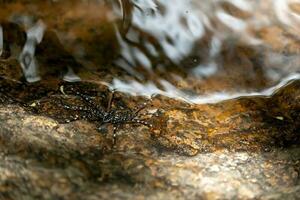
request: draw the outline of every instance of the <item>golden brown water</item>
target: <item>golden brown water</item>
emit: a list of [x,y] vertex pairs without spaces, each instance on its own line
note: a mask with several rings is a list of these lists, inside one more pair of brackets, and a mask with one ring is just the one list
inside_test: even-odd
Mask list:
[[[287,1],[257,3],[245,1],[237,2],[207,2],[200,5],[196,2],[187,2],[178,1],[171,3],[148,0],[144,2],[122,1],[121,8],[119,2],[85,1],[48,1],[44,3],[37,2],[16,1],[9,3],[3,2],[0,15],[4,32],[10,46],[17,44],[20,50],[25,42],[20,30],[28,31],[40,19],[46,27],[42,42],[36,46],[37,76],[44,79],[50,76],[63,77],[69,71],[71,75],[66,80],[79,79],[72,76],[74,70],[84,80],[92,80],[89,74],[101,74],[100,80],[111,87],[127,93],[143,95],[161,94],[197,103],[214,102],[239,96],[248,95],[259,92],[263,95],[270,94],[267,89],[278,84],[282,85],[288,80],[298,78],[297,73],[299,69],[297,27],[297,8],[298,4]],[[15,28],[7,23],[13,21],[21,25]],[[14,53],[17,58],[19,53]],[[68,70],[72,65],[73,70]],[[269,5],[270,9],[266,10]]]
[[[299,160],[300,101],[298,19],[299,5],[292,0],[264,1],[185,1],[181,0],[165,1],[146,0],[142,1],[123,1],[122,8],[118,2],[76,0],[70,1],[0,1],[0,39],[4,37],[0,65],[0,199],[34,198],[39,199],[257,199],[297,199],[299,195]],[[108,107],[113,89],[117,89],[109,109]],[[134,112],[148,103],[140,113]],[[115,142],[112,135],[117,134]]]

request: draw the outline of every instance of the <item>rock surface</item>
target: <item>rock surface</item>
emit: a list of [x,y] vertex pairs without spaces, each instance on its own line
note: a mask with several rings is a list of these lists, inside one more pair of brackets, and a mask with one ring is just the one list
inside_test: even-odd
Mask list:
[[[215,104],[193,105],[181,101],[160,96],[153,97],[143,113],[152,113],[142,118],[152,124],[152,128],[136,124],[125,124],[118,129],[116,145],[112,145],[111,123],[97,131],[98,122],[81,119],[81,112],[65,109],[64,105],[87,105],[71,91],[75,90],[88,95],[103,108],[108,101],[109,91],[104,85],[88,82],[83,82],[72,84],[56,81],[47,80],[34,84],[27,84],[9,79],[1,79],[0,134],[0,199],[200,199],[251,199],[255,198],[270,199],[300,199],[300,150],[299,146],[300,114],[300,81],[292,81],[269,97],[257,96],[234,99]],[[135,97],[116,92],[112,108],[118,110],[122,107],[137,108],[143,102],[150,101],[141,97]],[[14,66],[12,61],[1,63],[2,67]],[[78,120],[70,122],[74,115],[78,115]]]
[[[147,98],[116,92],[112,107],[121,117],[128,117],[144,104],[148,102],[146,107],[137,117],[153,126],[149,127],[136,123],[122,124],[120,120],[113,125],[109,123],[100,126],[101,117],[95,118],[91,114],[96,108],[75,93],[86,95],[101,109],[106,110],[111,92],[102,82],[110,82],[116,77],[122,80],[134,80],[126,71],[111,64],[118,55],[118,44],[115,37],[114,29],[105,12],[98,12],[91,3],[80,4],[69,1],[61,1],[50,6],[43,1],[35,6],[17,0],[12,3],[0,0],[6,7],[0,11],[0,21],[6,21],[13,12],[20,13],[32,12],[45,21],[48,27],[44,40],[38,47],[36,56],[40,63],[43,81],[31,84],[25,82],[21,68],[14,57],[0,61],[0,199],[131,199],[300,199],[300,79],[289,82],[269,96],[256,96],[242,97],[217,103],[196,105],[159,95]],[[258,36],[270,45],[269,49],[257,49],[237,43],[224,45],[221,54],[223,68],[212,76],[199,78],[186,75],[179,66],[169,66],[165,70],[155,69],[149,79],[156,83],[161,78],[168,81],[188,93],[204,94],[223,91],[257,91],[275,84],[266,74],[266,68],[271,68],[273,57],[285,52],[283,58],[277,58],[279,69],[285,71],[283,65],[287,65],[288,73],[296,71],[299,54],[298,39],[292,37],[280,27],[274,26],[259,30]],[[77,83],[67,83],[59,80],[61,67],[72,66],[84,81]],[[10,42],[18,43],[14,38],[20,38],[20,31],[4,29],[14,36]],[[119,125],[115,146],[113,143],[112,129]],[[85,55],[81,55],[78,46],[84,46],[86,50]],[[210,43],[210,38],[201,44],[204,50]],[[108,12],[107,7],[102,3],[101,9]],[[85,112],[79,111],[79,107],[89,109]],[[140,71],[147,77],[149,71]],[[274,51],[269,59],[270,48]]]

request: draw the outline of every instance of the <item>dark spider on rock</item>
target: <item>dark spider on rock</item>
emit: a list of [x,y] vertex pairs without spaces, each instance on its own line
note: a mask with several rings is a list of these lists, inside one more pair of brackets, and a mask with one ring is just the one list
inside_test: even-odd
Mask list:
[[[87,104],[82,106],[69,105],[61,102],[63,107],[64,108],[69,110],[82,112],[83,114],[79,116],[74,117],[66,122],[75,121],[81,119],[79,118],[92,122],[96,122],[98,126],[97,129],[100,130],[103,124],[113,124],[113,145],[117,144],[116,143],[116,133],[118,129],[121,125],[128,124],[141,124],[150,128],[152,128],[151,124],[141,119],[139,113],[144,110],[147,104],[143,104],[143,106],[134,111],[128,108],[126,109],[118,109],[116,108],[112,109],[112,104],[114,96],[114,91],[111,92],[109,98],[107,108],[105,109],[101,106],[93,101],[93,99],[89,96],[73,90],[71,90],[74,94],[82,99]],[[63,90],[62,91],[64,94]]]

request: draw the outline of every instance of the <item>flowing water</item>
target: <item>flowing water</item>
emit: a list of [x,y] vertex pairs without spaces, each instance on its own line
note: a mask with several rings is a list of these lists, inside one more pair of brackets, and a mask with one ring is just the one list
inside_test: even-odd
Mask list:
[[[27,38],[18,57],[27,81],[34,82],[41,79],[39,62],[34,58],[40,55],[35,50],[43,40],[45,48],[52,48],[52,52],[47,52],[42,56],[46,62],[42,68],[48,68],[52,60],[58,65],[70,57],[74,58],[84,70],[89,71],[112,74],[112,78],[107,80],[99,76],[100,81],[112,88],[135,95],[148,95],[160,94],[175,98],[179,98],[194,103],[210,103],[241,96],[258,95],[269,95],[290,80],[299,78],[299,3],[295,0],[257,1],[228,1],[224,0],[212,1],[158,1],[154,0],[134,1],[125,0],[112,2],[94,1],[48,1],[44,4],[38,1],[31,3],[24,1],[17,1],[10,3],[2,3],[3,9],[1,20],[17,23],[27,32]],[[68,66],[67,69],[60,69],[65,81],[79,81],[81,74],[75,74],[78,70],[73,66]],[[3,26],[0,30],[0,47],[3,46],[3,32],[9,31]],[[47,32],[54,31],[58,38],[47,40]],[[117,76],[112,71],[112,67],[126,74]],[[72,55],[65,59],[66,52]]]
[[300,97],[300,40],[299,36],[300,2],[296,0],[117,0],[14,0],[10,1],[0,0],[0,199],[205,199],[299,199],[300,189]]
[[[123,38],[118,33],[118,40],[121,45],[121,58],[116,62],[121,66],[136,76],[140,77],[137,67],[142,66],[149,74],[156,73],[167,73],[167,77],[157,77],[156,84],[145,75],[142,79],[147,80],[145,84],[137,81],[124,82],[118,79],[113,80],[112,86],[124,91],[141,94],[150,94],[158,93],[172,97],[180,97],[194,103],[204,103],[215,102],[240,96],[259,95],[269,95],[289,80],[299,78],[299,71],[298,38],[299,30],[298,26],[300,17],[295,8],[300,5],[295,1],[280,0],[276,1],[200,1],[150,1],[132,1],[130,25]],[[167,67],[179,68],[185,75],[178,75]],[[157,81],[162,86],[157,88]]]

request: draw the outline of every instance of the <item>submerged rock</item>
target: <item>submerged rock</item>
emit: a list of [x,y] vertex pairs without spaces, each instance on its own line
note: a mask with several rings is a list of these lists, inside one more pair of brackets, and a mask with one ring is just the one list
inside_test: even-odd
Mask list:
[[[66,83],[56,80],[46,80],[33,84],[27,84],[8,78],[1,78],[0,135],[0,198],[5,199],[31,198],[44,199],[142,199],[231,199],[236,198],[299,199],[300,189],[299,175],[300,169],[299,129],[300,123],[299,80],[291,82],[270,96],[243,97],[214,104],[192,105],[178,100],[160,96],[153,97],[143,113],[153,113],[144,119],[152,124],[152,128],[136,124],[125,124],[118,129],[116,145],[112,146],[111,123],[99,130],[96,129],[98,122],[86,121],[78,111],[66,110],[63,105],[88,105],[68,89],[73,88],[77,91],[90,96],[101,107],[105,107],[110,92],[107,87],[95,82]],[[134,109],[148,100],[142,97],[134,97],[117,91],[113,105],[114,110],[126,107]],[[68,119],[76,114],[80,120],[67,123]],[[2,63],[2,67],[8,66],[11,61]],[[11,76],[5,70],[5,77]]]
[[[206,59],[212,37],[207,35],[199,44],[201,56],[185,60],[179,66],[169,63],[149,71],[139,66],[135,69],[143,76],[148,77],[141,81],[129,75],[131,70],[122,69],[112,64],[119,55],[120,48],[115,35],[115,27],[109,22],[115,18],[109,15],[111,11],[100,1],[96,1],[99,7],[88,1],[83,4],[72,1],[45,2],[38,1],[36,5],[12,3],[0,0],[0,3],[6,3],[0,14],[0,19],[8,37],[9,45],[23,46],[24,28],[11,23],[4,23],[11,14],[32,11],[38,19],[44,20],[48,28],[41,44],[37,46],[36,57],[41,66],[40,71],[43,78],[40,82],[27,83],[17,60],[6,51],[0,61],[0,199],[181,199],[300,199],[300,136],[300,79],[290,81],[271,95],[241,97],[215,103],[191,104],[179,99],[158,95],[148,99],[142,96],[134,96],[121,92],[116,92],[111,109],[107,109],[112,91],[104,84],[117,80],[149,85],[150,90],[171,89],[193,96],[209,94],[219,92],[259,91],[277,83],[268,76],[269,68],[279,69],[280,78],[297,71],[298,51],[298,39],[287,34],[279,28],[269,27],[260,31],[259,37],[267,42],[275,52],[271,52],[229,40],[222,47],[217,61],[221,63],[220,69],[215,65],[200,66],[202,76],[191,76],[197,65]],[[75,83],[67,83],[58,78],[71,66],[83,81]],[[122,122],[147,102],[146,106],[137,117],[152,126]],[[118,140],[113,144],[113,127],[119,127],[116,132]],[[89,97],[88,101],[81,97],[78,93]],[[236,9],[224,4],[224,9]],[[279,56],[282,51],[291,54]],[[281,67],[288,61],[288,68]],[[105,117],[107,123],[100,126]],[[282,40],[278,39],[278,35],[284,36]],[[147,40],[154,40],[146,35]],[[95,110],[101,112],[94,115]]]
[[[268,151],[273,148],[286,148],[299,143],[300,113],[300,104],[299,100],[300,92],[299,88],[300,86],[300,81],[291,81],[286,87],[274,93],[271,97],[263,96],[243,97],[236,99],[229,100],[214,104],[199,105],[178,108],[168,106],[160,116],[158,125],[160,130],[156,138],[161,145],[167,148],[175,150],[184,154],[193,155],[200,152],[209,152],[223,149],[227,149],[237,151]],[[162,105],[168,105],[169,100],[163,100]]]

